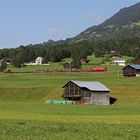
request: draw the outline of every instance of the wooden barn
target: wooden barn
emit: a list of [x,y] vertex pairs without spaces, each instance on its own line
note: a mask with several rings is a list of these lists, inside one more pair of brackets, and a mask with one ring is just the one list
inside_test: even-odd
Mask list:
[[140,77],[140,65],[136,64],[131,64],[133,65],[127,65],[127,66],[123,68],[123,76],[131,77],[136,76],[136,77]]
[[74,101],[78,104],[87,104],[104,105],[108,105],[112,104],[117,100],[114,98],[109,96],[110,88],[109,90],[106,86],[99,82],[95,82],[79,81],[75,81],[71,80],[73,81],[69,81],[67,84],[63,86],[64,90],[64,99],[67,100]]

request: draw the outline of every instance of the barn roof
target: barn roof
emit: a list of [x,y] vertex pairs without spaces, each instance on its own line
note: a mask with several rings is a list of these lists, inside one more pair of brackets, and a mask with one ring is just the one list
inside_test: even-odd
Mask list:
[[110,90],[110,89],[106,87],[106,86],[99,82],[95,82],[89,81],[91,82],[83,81],[78,81],[72,80],[67,83],[72,82],[78,86],[82,88],[86,88],[91,91],[105,91],[109,92]]
[[137,70],[140,70],[140,65],[136,64],[131,64],[133,65],[127,65],[131,67],[132,67]]

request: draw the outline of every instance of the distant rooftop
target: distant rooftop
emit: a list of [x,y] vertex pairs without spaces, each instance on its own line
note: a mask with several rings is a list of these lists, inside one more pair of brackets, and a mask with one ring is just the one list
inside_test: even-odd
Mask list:
[[136,64],[131,64],[133,65],[128,65],[130,66],[137,70],[140,70],[140,65]]

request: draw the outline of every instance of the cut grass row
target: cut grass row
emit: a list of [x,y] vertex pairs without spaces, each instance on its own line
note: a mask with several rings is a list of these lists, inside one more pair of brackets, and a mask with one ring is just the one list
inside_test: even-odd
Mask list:
[[[113,116],[118,115],[123,116],[132,115],[136,116],[140,115],[140,105],[124,105],[104,106],[86,105],[50,105],[43,103],[38,102],[34,103],[24,102],[0,102],[0,111],[1,113],[14,112],[24,113],[36,115],[36,114],[43,115],[63,115],[61,116],[66,115],[66,117],[76,116],[80,116],[81,115],[86,116],[91,115],[91,117],[98,116],[108,116],[110,119],[109,115]],[[15,116],[9,114],[6,118],[9,116],[14,118]],[[20,118],[23,119],[25,118]],[[1,114],[0,116],[1,118]]]

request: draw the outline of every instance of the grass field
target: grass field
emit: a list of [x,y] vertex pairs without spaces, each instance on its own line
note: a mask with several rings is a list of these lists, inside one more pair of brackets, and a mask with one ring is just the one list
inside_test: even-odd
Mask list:
[[100,107],[96,106],[80,105],[82,106],[74,105],[49,105],[41,103],[23,103],[9,102],[5,103],[1,102],[0,105],[0,139],[9,140],[9,139],[16,140],[14,139],[28,140],[33,139],[38,140],[43,140],[47,139],[52,140],[58,139],[63,140],[72,140],[70,139],[79,140],[81,139],[86,140],[122,140],[126,139],[131,140],[139,140],[140,136],[139,130],[140,126],[140,106],[130,106],[132,105],[124,106]]
[[[59,62],[55,63],[49,62],[49,65],[31,65],[20,68],[16,68],[10,65],[8,66],[8,70],[9,69],[13,72],[35,72],[39,70],[54,69],[63,69],[63,64],[66,63],[71,63],[72,61],[72,59],[70,58],[66,58],[61,61],[63,62]],[[107,67],[112,68],[111,61],[114,59],[110,59],[110,61],[103,62],[106,64],[102,65],[101,64],[104,58],[102,57],[96,57],[93,55],[88,56],[87,58],[89,61],[89,63],[84,65],[82,65],[82,69],[90,68],[98,66],[96,67]],[[123,60],[124,58],[127,62],[127,60],[131,60],[133,58],[131,57],[123,56]],[[113,66],[113,70],[114,68],[116,66]]]
[[[140,78],[123,78],[121,72],[120,74],[121,67],[110,65],[109,64],[107,72],[95,72],[83,73],[43,74],[5,74],[1,73],[0,76],[0,140],[52,140],[56,139],[61,140],[129,140],[140,140],[140,88],[139,84],[140,82]],[[74,80],[95,81],[99,81],[103,83],[111,89],[111,96],[116,97],[118,100],[116,104],[112,106],[105,106],[83,105],[51,105],[45,104],[46,100],[55,99],[62,99],[63,90],[62,86],[68,81],[73,79]],[[89,65],[85,66],[83,67],[88,67]]]

